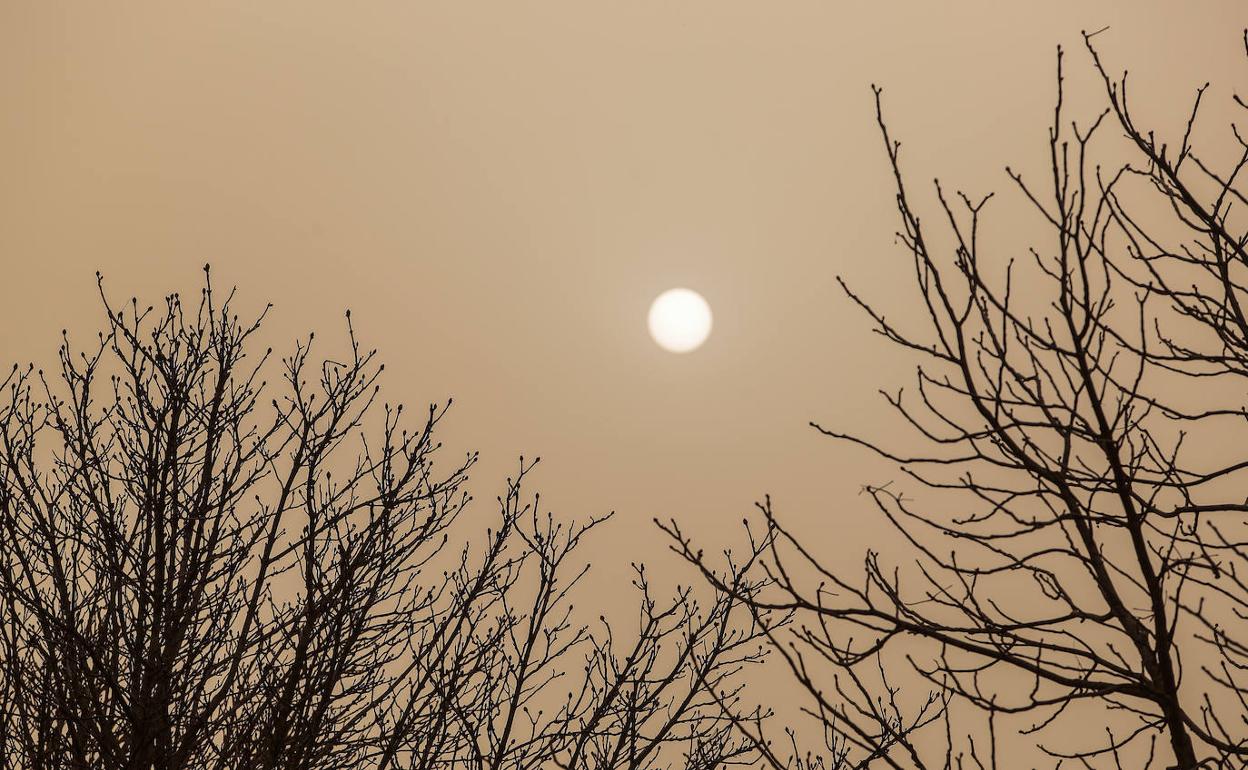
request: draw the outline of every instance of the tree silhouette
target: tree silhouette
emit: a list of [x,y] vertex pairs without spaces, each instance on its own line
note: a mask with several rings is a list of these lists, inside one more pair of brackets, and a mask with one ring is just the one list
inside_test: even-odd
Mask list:
[[[1248,509],[1244,387],[1248,378],[1248,224],[1242,172],[1248,161],[1248,142],[1235,124],[1203,132],[1197,118],[1209,92],[1202,86],[1168,142],[1138,123],[1128,99],[1128,76],[1110,76],[1094,45],[1095,32],[1084,36],[1093,71],[1104,84],[1104,112],[1083,123],[1069,122],[1063,105],[1062,54],[1058,55],[1058,96],[1048,143],[1049,177],[1040,183],[1008,173],[1048,235],[1017,260],[982,245],[988,201],[935,186],[935,218],[922,220],[876,97],[877,113],[896,187],[901,242],[910,257],[924,324],[910,329],[846,286],[881,336],[921,359],[914,387],[882,394],[914,432],[906,444],[818,427],[826,435],[862,446],[900,466],[904,481],[866,488],[900,546],[867,553],[861,578],[820,561],[818,543],[799,537],[764,503],[745,559],[723,565],[708,559],[674,523],[664,525],[680,551],[722,592],[746,603],[765,627],[768,613],[796,613],[791,628],[766,632],[807,697],[807,712],[840,732],[828,745],[853,766],[969,768],[1034,766],[1013,752],[1037,743],[1057,767],[1248,768]],[[910,701],[901,700],[889,680],[914,680],[925,682]],[[901,736],[887,727],[945,725]],[[766,740],[745,714],[737,716],[745,731]],[[1248,108],[1239,96],[1230,97],[1229,110]]]
[[637,567],[637,626],[617,633],[605,617],[589,625],[575,614],[571,597],[584,570],[575,550],[602,518],[572,524],[544,513],[522,487],[535,462],[521,461],[488,526],[474,510],[465,484],[476,455],[441,465],[436,434],[447,407],[433,405],[413,423],[403,408],[379,402],[380,363],[357,342],[348,314],[349,347],[341,359],[315,359],[311,334],[282,359],[255,346],[262,319],[243,320],[207,279],[197,304],[170,295],[161,308],[111,305],[100,283],[108,322],[95,345],[80,352],[65,338],[56,375],[15,367],[6,380],[0,421],[0,766],[6,770],[56,768],[431,768],[715,768],[752,759],[753,749],[721,712],[722,695],[761,654],[756,629],[727,594],[703,606],[686,587],[665,600],[655,596],[643,568]]

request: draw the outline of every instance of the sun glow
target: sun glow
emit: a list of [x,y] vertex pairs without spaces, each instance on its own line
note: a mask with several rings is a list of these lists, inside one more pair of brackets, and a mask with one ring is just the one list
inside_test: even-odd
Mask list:
[[697,292],[684,288],[675,288],[664,292],[655,299],[650,308],[648,318],[649,331],[658,345],[669,352],[682,353],[693,351],[702,345],[708,337],[712,327],[712,313],[706,300]]

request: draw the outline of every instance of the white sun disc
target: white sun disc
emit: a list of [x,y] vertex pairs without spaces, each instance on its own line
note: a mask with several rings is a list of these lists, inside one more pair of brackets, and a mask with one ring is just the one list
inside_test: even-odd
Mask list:
[[685,288],[675,288],[664,292],[653,301],[648,314],[649,331],[658,345],[668,351],[678,353],[690,352],[702,345],[709,335],[712,325],[712,313],[706,300],[696,292]]

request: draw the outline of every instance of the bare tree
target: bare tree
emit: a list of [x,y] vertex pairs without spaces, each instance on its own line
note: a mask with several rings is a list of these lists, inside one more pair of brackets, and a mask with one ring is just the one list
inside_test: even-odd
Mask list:
[[[411,424],[404,409],[379,402],[380,363],[357,342],[348,314],[345,358],[316,360],[311,335],[280,361],[254,343],[265,314],[243,321],[207,280],[198,302],[188,306],[174,294],[160,308],[112,305],[100,285],[108,323],[93,346],[80,352],[65,337],[56,374],[13,367],[0,413],[0,766],[7,770],[57,768],[330,768],[519,770],[557,765],[570,768],[718,767],[751,760],[753,749],[722,714],[718,699],[761,654],[756,629],[730,596],[701,606],[687,587],[663,603],[638,567],[638,626],[620,634],[604,618],[592,626],[578,618],[571,600],[585,568],[575,550],[602,518],[576,524],[545,514],[523,488],[534,463],[523,461],[500,497],[493,526],[477,525],[465,484],[476,455],[440,465],[436,433],[447,407],[434,405]],[[279,385],[264,379],[276,367]]]
[[[826,435],[859,445],[900,465],[904,480],[866,488],[905,553],[869,551],[858,579],[826,565],[813,542],[799,537],[764,505],[743,564],[712,564],[675,525],[665,525],[677,547],[721,591],[743,601],[757,613],[794,612],[799,619],[787,633],[767,633],[807,695],[810,714],[839,729],[850,762],[899,768],[1033,766],[1024,749],[1036,744],[1060,767],[1248,768],[1248,509],[1244,387],[1248,374],[1248,222],[1242,172],[1248,161],[1248,143],[1233,120],[1207,132],[1196,118],[1211,92],[1203,86],[1178,118],[1172,142],[1139,125],[1128,100],[1127,76],[1110,76],[1093,44],[1095,33],[1084,35],[1092,71],[1104,84],[1105,111],[1080,124],[1065,117],[1060,50],[1057,102],[1047,148],[1049,177],[1035,183],[1010,170],[1015,187],[1049,235],[1017,262],[984,246],[981,226],[991,197],[976,198],[935,186],[935,218],[922,219],[877,101],[877,115],[896,184],[901,242],[910,257],[925,323],[912,330],[846,287],[883,337],[921,359],[913,390],[882,393],[916,437],[904,446],[816,426]],[[924,723],[926,692],[950,708],[938,726],[896,739],[881,726]],[[899,706],[891,681],[918,675],[919,701]],[[1231,94],[1224,101],[1231,114],[1248,104]]]

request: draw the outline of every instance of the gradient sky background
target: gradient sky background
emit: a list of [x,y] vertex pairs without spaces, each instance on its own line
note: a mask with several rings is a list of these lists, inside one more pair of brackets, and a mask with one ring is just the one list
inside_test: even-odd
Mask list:
[[[1195,87],[1213,78],[1215,98],[1244,67],[1238,30],[1248,19],[1239,2],[585,2],[0,2],[0,350],[6,360],[50,360],[63,327],[90,339],[101,320],[92,274],[99,268],[116,297],[195,293],[207,260],[219,285],[239,284],[243,308],[276,304],[270,331],[279,347],[312,328],[339,342],[342,310],[352,307],[358,332],[384,353],[387,397],[414,405],[453,395],[458,403],[442,437],[456,451],[476,447],[485,453],[474,489],[488,500],[521,452],[545,457],[539,479],[546,501],[565,516],[618,510],[619,518],[591,550],[598,587],[616,581],[635,557],[670,566],[649,519],[672,515],[713,541],[767,491],[782,511],[849,554],[880,531],[857,490],[892,474],[858,452],[817,437],[808,420],[881,434],[897,427],[874,391],[908,383],[913,363],[885,349],[833,282],[841,274],[903,319],[913,305],[906,257],[893,243],[892,189],[873,115],[869,83],[885,85],[888,114],[916,184],[935,175],[974,191],[1007,190],[1004,164],[1041,170],[1053,95],[1053,47],[1066,44],[1073,89],[1093,82],[1078,31],[1112,26],[1098,39],[1113,67],[1131,66],[1142,114],[1181,115]],[[716,329],[705,347],[684,357],[662,352],[646,335],[645,309],[659,291],[682,284],[700,291],[715,309]],[[1029,213],[1013,194],[992,205],[1004,256],[1022,252]]]

